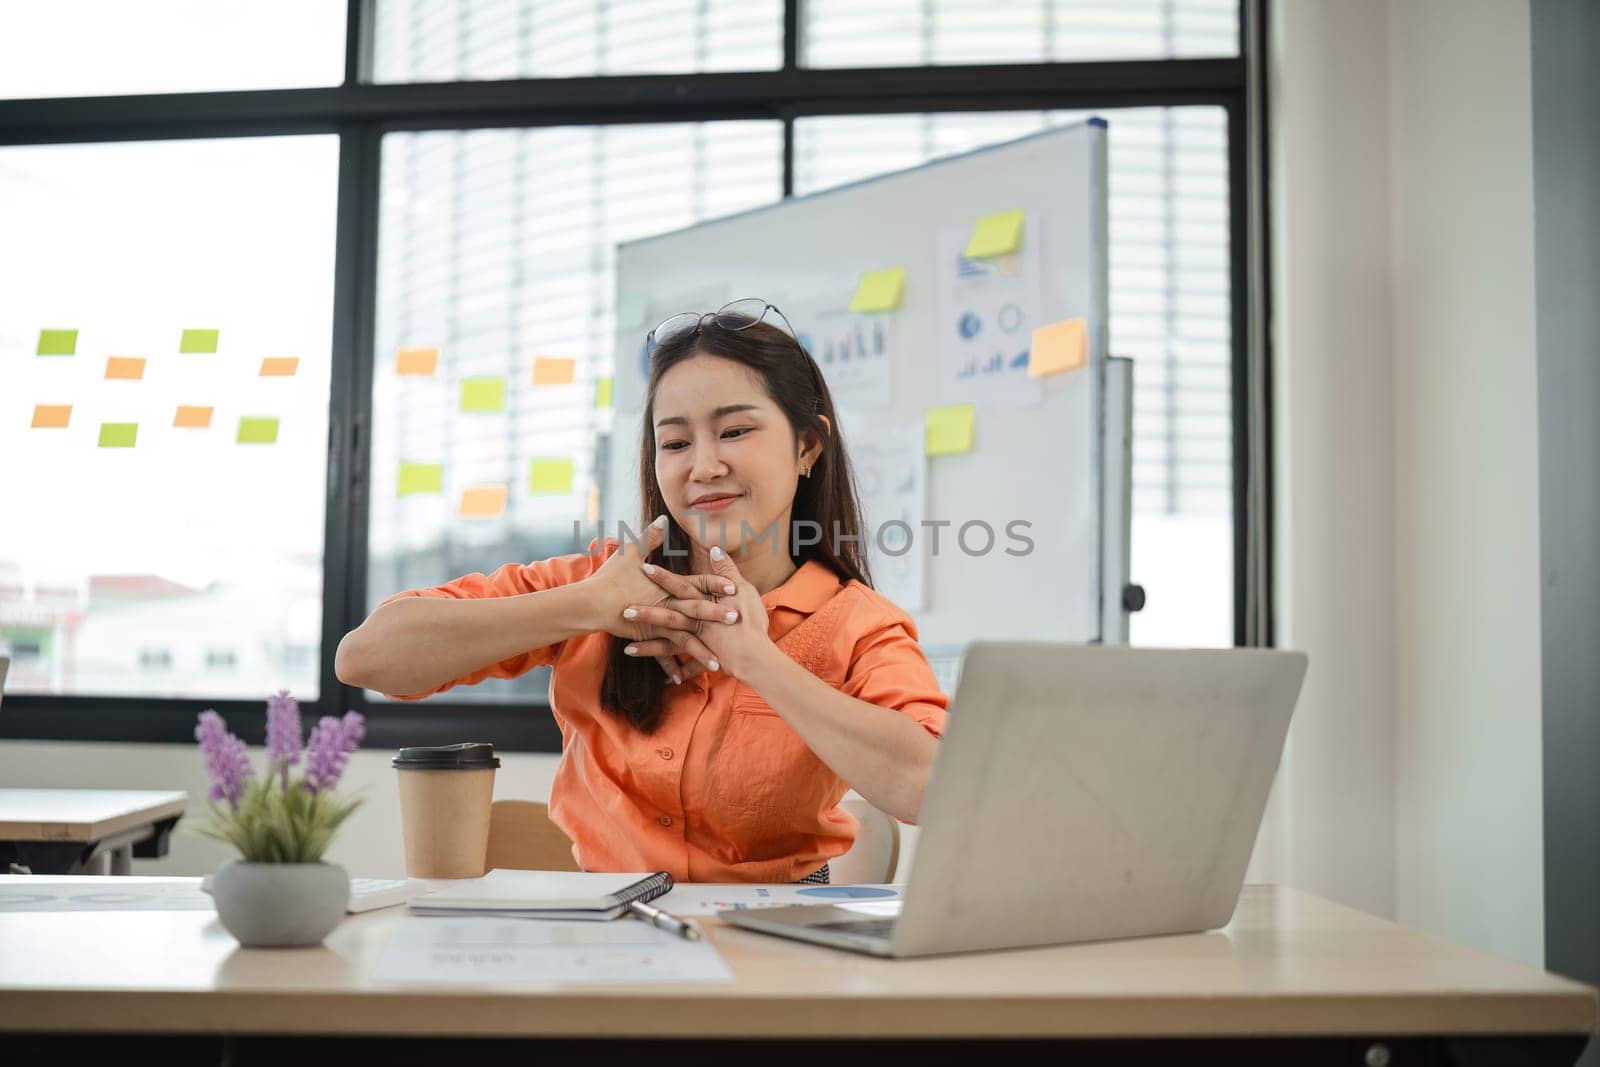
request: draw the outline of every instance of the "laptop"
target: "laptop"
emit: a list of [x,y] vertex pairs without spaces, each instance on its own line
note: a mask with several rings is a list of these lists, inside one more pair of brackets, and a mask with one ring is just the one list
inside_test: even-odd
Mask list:
[[920,813],[920,835],[901,899],[722,911],[717,917],[737,927],[885,957],[907,957],[1200,931],[1226,925],[1234,911],[1307,664],[1304,653],[1256,649],[1174,650],[1011,642],[974,642],[964,656],[946,730]]

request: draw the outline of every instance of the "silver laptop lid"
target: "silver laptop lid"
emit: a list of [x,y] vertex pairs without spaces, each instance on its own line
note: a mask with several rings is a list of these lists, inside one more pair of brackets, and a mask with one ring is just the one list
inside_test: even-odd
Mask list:
[[1252,649],[1162,650],[1049,644],[974,642],[965,655],[946,733],[918,821],[922,827],[892,945],[897,956],[1211,929],[1226,924],[1236,903],[1307,663],[1303,653]]

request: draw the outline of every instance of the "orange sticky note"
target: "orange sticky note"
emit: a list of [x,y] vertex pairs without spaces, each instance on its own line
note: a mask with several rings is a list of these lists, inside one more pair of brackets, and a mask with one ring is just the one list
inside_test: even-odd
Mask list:
[[435,347],[404,347],[398,349],[396,373],[400,375],[433,376],[436,371],[440,351]]
[[35,405],[31,428],[68,428],[72,405]]
[[508,493],[506,486],[501,485],[469,488],[463,491],[457,513],[464,518],[498,518],[504,514]]
[[141,380],[143,376],[146,360],[142,358],[130,357],[114,357],[108,357],[105,373],[105,379]]
[[575,360],[571,358],[539,357],[534,359],[533,372],[533,385],[546,385],[569,384],[574,380]]
[[267,357],[262,360],[259,373],[260,377],[294,376],[297,370],[299,361],[298,357]]
[[1028,375],[1040,377],[1080,368],[1086,364],[1088,355],[1086,321],[1082,316],[1040,327],[1033,331],[1028,366]]
[[192,406],[180,405],[177,409],[173,424],[173,428],[208,428],[212,418],[213,408],[209,406]]

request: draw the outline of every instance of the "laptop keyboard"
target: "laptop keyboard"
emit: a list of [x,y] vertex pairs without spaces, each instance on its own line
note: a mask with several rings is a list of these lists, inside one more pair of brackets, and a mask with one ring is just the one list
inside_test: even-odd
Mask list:
[[851,920],[811,924],[811,928],[854,934],[867,937],[888,939],[892,933],[896,921],[893,917],[892,918],[871,919]]

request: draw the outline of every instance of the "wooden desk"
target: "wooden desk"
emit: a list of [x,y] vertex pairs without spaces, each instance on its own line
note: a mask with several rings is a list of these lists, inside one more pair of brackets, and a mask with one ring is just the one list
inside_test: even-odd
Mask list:
[[36,874],[131,874],[132,857],[155,858],[166,854],[168,834],[187,808],[187,794],[180,791],[144,791],[73,789],[0,789],[0,875],[7,869],[7,861],[26,865]]
[[1230,926],[1204,934],[900,961],[879,960],[743,931],[706,919],[701,924],[736,976],[730,985],[385,987],[369,975],[401,908],[348,917],[321,948],[294,950],[242,950],[207,911],[0,913],[0,1048],[65,1034],[180,1035],[161,1051],[181,1061],[188,1046],[213,1063],[226,1034],[234,1064],[292,1054],[295,1067],[343,1056],[343,1063],[472,1062],[534,1062],[529,1055],[581,1049],[585,1063],[661,1051],[662,1043],[709,1058],[704,1040],[769,1042],[761,1049],[718,1045],[716,1053],[764,1056],[754,1062],[869,1053],[880,1067],[891,1045],[941,1039],[1008,1043],[1005,1063],[1039,1054],[1059,1063],[1062,1041],[1108,1050],[1120,1062],[1169,1062],[1177,1042],[1196,1042],[1236,1063],[1348,1063],[1468,1062],[1573,1063],[1598,1018],[1595,989],[1414,932],[1300,892],[1248,886]]

